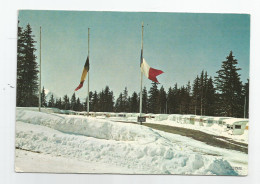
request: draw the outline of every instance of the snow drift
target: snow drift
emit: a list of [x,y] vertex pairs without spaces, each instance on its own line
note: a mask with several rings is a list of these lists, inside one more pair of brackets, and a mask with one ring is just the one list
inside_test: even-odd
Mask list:
[[[28,150],[42,154],[50,154],[54,156],[59,156],[67,158],[73,158],[79,160],[115,165],[129,169],[133,171],[132,173],[145,174],[186,174],[209,175],[237,175],[237,172],[233,170],[229,162],[219,157],[199,154],[187,148],[180,148],[178,141],[173,141],[150,128],[133,124],[113,122],[105,119],[100,119],[88,117],[82,117],[71,115],[50,114],[19,109],[17,109],[16,122],[17,120],[16,133],[16,147],[20,149]],[[96,173],[101,173],[97,169]],[[111,169],[110,173],[114,173]]]

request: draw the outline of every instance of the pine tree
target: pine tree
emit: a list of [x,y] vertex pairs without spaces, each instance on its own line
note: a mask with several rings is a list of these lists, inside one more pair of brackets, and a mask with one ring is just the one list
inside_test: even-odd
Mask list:
[[204,91],[203,96],[203,102],[202,100],[203,104],[203,109],[202,110],[204,115],[206,115],[206,109],[208,108],[207,104],[208,102],[207,101],[207,97],[208,83],[208,78],[207,71],[205,71],[204,79],[203,84],[203,93]]
[[199,99],[199,95],[200,91],[199,86],[199,81],[200,81],[198,76],[197,76],[194,81],[193,83],[192,96],[192,102],[194,109],[193,108],[193,113],[196,115],[198,113],[198,109],[199,105],[198,106]]
[[43,86],[41,94],[41,106],[43,107],[47,107],[47,104],[45,91],[44,86]]
[[211,116],[215,115],[215,107],[216,109],[215,103],[216,99],[215,94],[215,89],[214,87],[212,78],[210,77],[207,81],[206,94],[205,99],[206,97],[205,111],[205,115],[207,115]]
[[109,112],[113,112],[114,110],[114,104],[115,104],[114,100],[114,96],[113,91],[110,91],[109,94],[108,98],[109,96]]
[[122,95],[122,112],[128,112],[129,111],[130,103],[129,105],[128,95],[128,91],[126,86],[125,88]]
[[177,82],[174,86],[173,91],[173,100],[172,98],[173,102],[172,100],[173,106],[173,113],[176,114],[181,113],[180,104],[181,103],[180,90],[178,88]]
[[32,30],[29,24],[25,28],[24,32],[20,26],[18,26],[17,58],[17,105],[20,106],[38,106],[38,66],[36,61],[35,50],[36,52],[35,45],[36,41],[34,41],[33,37],[35,36],[32,34]]
[[204,96],[204,69],[201,73],[199,85],[200,91],[199,95],[200,103],[200,115],[203,115],[203,110]]
[[70,101],[68,96],[66,95],[64,95],[62,103],[62,109],[69,110],[70,108]]
[[22,28],[18,24],[18,32],[17,37],[18,35],[17,44],[17,106],[25,106],[25,89],[24,74],[25,70],[24,65],[24,45],[25,43],[24,36]]
[[48,107],[55,107],[55,102],[53,94],[52,93],[50,99],[48,103]]
[[78,97],[75,104],[74,109],[76,111],[82,111],[83,110],[83,106],[80,101],[79,97]]
[[152,113],[159,113],[160,110],[159,105],[159,91],[157,87],[157,83],[155,81],[154,83],[153,81],[152,86],[149,91],[149,96],[148,107],[148,111]]
[[138,104],[138,96],[136,92],[133,92],[132,96],[130,100],[130,112],[138,112],[139,107]]
[[191,93],[192,95],[191,90],[191,85],[189,80],[188,82],[185,89],[185,99],[186,97],[185,102],[185,112],[188,114],[192,113],[191,112],[191,102],[192,100]]
[[179,96],[178,94],[179,98],[179,114],[187,114],[186,109],[186,99],[187,101],[186,96],[187,98],[186,94],[186,90],[184,86],[180,86],[182,87],[179,89]]
[[240,74],[239,76],[238,71],[242,69],[238,68],[237,67],[237,61],[234,57],[232,51],[231,51],[229,55],[230,56],[227,56],[225,61],[222,62],[221,70],[217,71],[218,76],[216,78],[215,76],[215,81],[217,92],[218,94],[219,92],[219,101],[218,105],[219,105],[220,114],[219,115],[239,117],[243,117],[243,104],[242,87],[242,83],[240,79]]
[[132,97],[128,96],[127,101],[126,112],[131,112],[131,98]]
[[105,103],[104,98],[104,90],[102,90],[102,91],[98,93],[98,100],[99,98],[98,103],[98,111],[100,112],[104,112],[104,101]]
[[167,96],[167,113],[171,114],[174,110],[173,109],[174,97],[173,90],[171,87],[168,89]]
[[71,98],[70,107],[70,109],[75,111],[76,109],[76,96],[74,92]]
[[[146,87],[144,87],[142,93],[142,112],[144,113],[148,113],[148,96],[147,92]],[[138,104],[140,103],[140,97],[139,95]],[[138,107],[139,111],[141,110],[139,108],[141,107]]]
[[24,102],[25,100],[25,106],[37,106],[38,104],[38,65],[36,61],[35,51],[36,51],[34,43],[35,45],[36,41],[33,38],[31,26],[28,24],[25,29],[23,33],[24,39],[24,69],[23,73],[24,77],[23,81],[25,84],[25,96]]
[[246,80],[248,81],[244,84],[243,89],[244,103],[244,114],[245,112],[244,116],[245,118],[249,118],[249,79]]
[[162,85],[159,91],[159,110],[160,108],[159,112],[162,113],[166,113],[166,99],[167,101],[166,97],[166,93]]
[[91,109],[95,112],[98,112],[99,111],[98,107],[99,107],[98,103],[99,101],[97,91],[94,91],[93,98],[92,96],[91,104],[93,107],[93,109]]
[[62,99],[60,98],[58,99],[56,99],[55,106],[55,107],[59,109],[63,109],[62,104]]
[[111,92],[108,86],[106,86],[104,92],[104,111],[108,112],[112,112],[113,110],[114,102],[114,98],[112,90]]
[[119,96],[116,101],[115,107],[115,111],[118,112],[123,112],[123,96],[121,92],[119,95]]

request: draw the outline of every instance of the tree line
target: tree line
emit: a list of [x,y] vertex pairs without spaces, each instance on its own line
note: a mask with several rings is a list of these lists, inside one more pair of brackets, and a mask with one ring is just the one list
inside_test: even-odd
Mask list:
[[[208,75],[207,71],[201,71],[192,82],[188,81],[186,85],[178,86],[177,82],[166,90],[163,86],[159,87],[157,83],[153,82],[149,90],[144,87],[142,93],[142,113],[189,114],[215,116],[248,117],[249,107],[249,80],[243,84],[240,78],[238,63],[231,50],[230,53],[222,63],[220,69],[216,72],[217,76],[214,78]],[[18,26],[17,73],[17,106],[38,106],[38,66],[36,62],[35,49],[35,43],[29,23],[24,30]],[[112,89],[107,86],[99,92],[95,91],[89,91],[90,111],[99,112],[139,112],[140,94],[136,92],[129,94],[126,86],[115,100]],[[49,107],[54,107],[67,110],[83,111],[87,111],[87,96],[85,101],[81,102],[79,98],[76,98],[75,92],[71,97],[65,95],[61,98],[55,99],[52,94],[47,103],[44,86],[41,93],[42,106]]]

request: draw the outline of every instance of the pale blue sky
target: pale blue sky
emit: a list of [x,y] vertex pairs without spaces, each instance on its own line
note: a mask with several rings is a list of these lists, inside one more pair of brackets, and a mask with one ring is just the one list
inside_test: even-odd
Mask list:
[[[245,82],[249,75],[250,19],[249,15],[241,14],[197,14],[175,13],[152,13],[98,12],[68,11],[38,11],[24,10],[19,12],[20,25],[24,27],[29,23],[32,27],[37,43],[35,48],[39,49],[39,27],[42,26],[42,85],[59,96],[67,94],[71,96],[79,83],[82,71],[87,55],[87,42],[88,28],[90,28],[90,91],[99,91],[107,85],[113,90],[116,98],[121,91],[127,86],[130,94],[134,91],[140,92],[140,61],[141,39],[141,23],[144,22],[144,57],[150,66],[157,69],[163,70],[165,73],[158,77],[159,82],[167,89],[172,86],[177,82],[179,86],[184,85],[190,80],[192,84],[194,78],[204,69],[212,76],[216,76],[216,71],[220,69],[221,64],[231,50],[238,61],[238,66],[242,68],[240,72],[242,81]],[[85,81],[85,85],[75,94],[83,99],[87,93],[87,86]],[[151,85],[150,80],[144,78],[144,85],[149,89]],[[39,56],[38,50],[36,55]]]

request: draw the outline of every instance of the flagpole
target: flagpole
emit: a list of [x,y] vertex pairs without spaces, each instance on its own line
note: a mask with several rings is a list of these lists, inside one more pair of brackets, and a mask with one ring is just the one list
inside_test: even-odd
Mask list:
[[[140,112],[140,118],[142,115],[142,88],[143,74],[141,69],[141,77],[140,81],[141,79],[140,92],[140,108],[139,106]],[[142,64],[143,56],[143,28],[144,26],[142,21],[142,33],[141,48],[141,62]],[[142,122],[139,123],[142,124]]]
[[[87,114],[89,117],[89,72],[91,71],[88,71],[88,91],[87,104]],[[89,56],[89,38],[90,28],[88,28],[88,58]]]
[[39,113],[41,110],[41,25],[40,27],[40,56],[39,71]]

